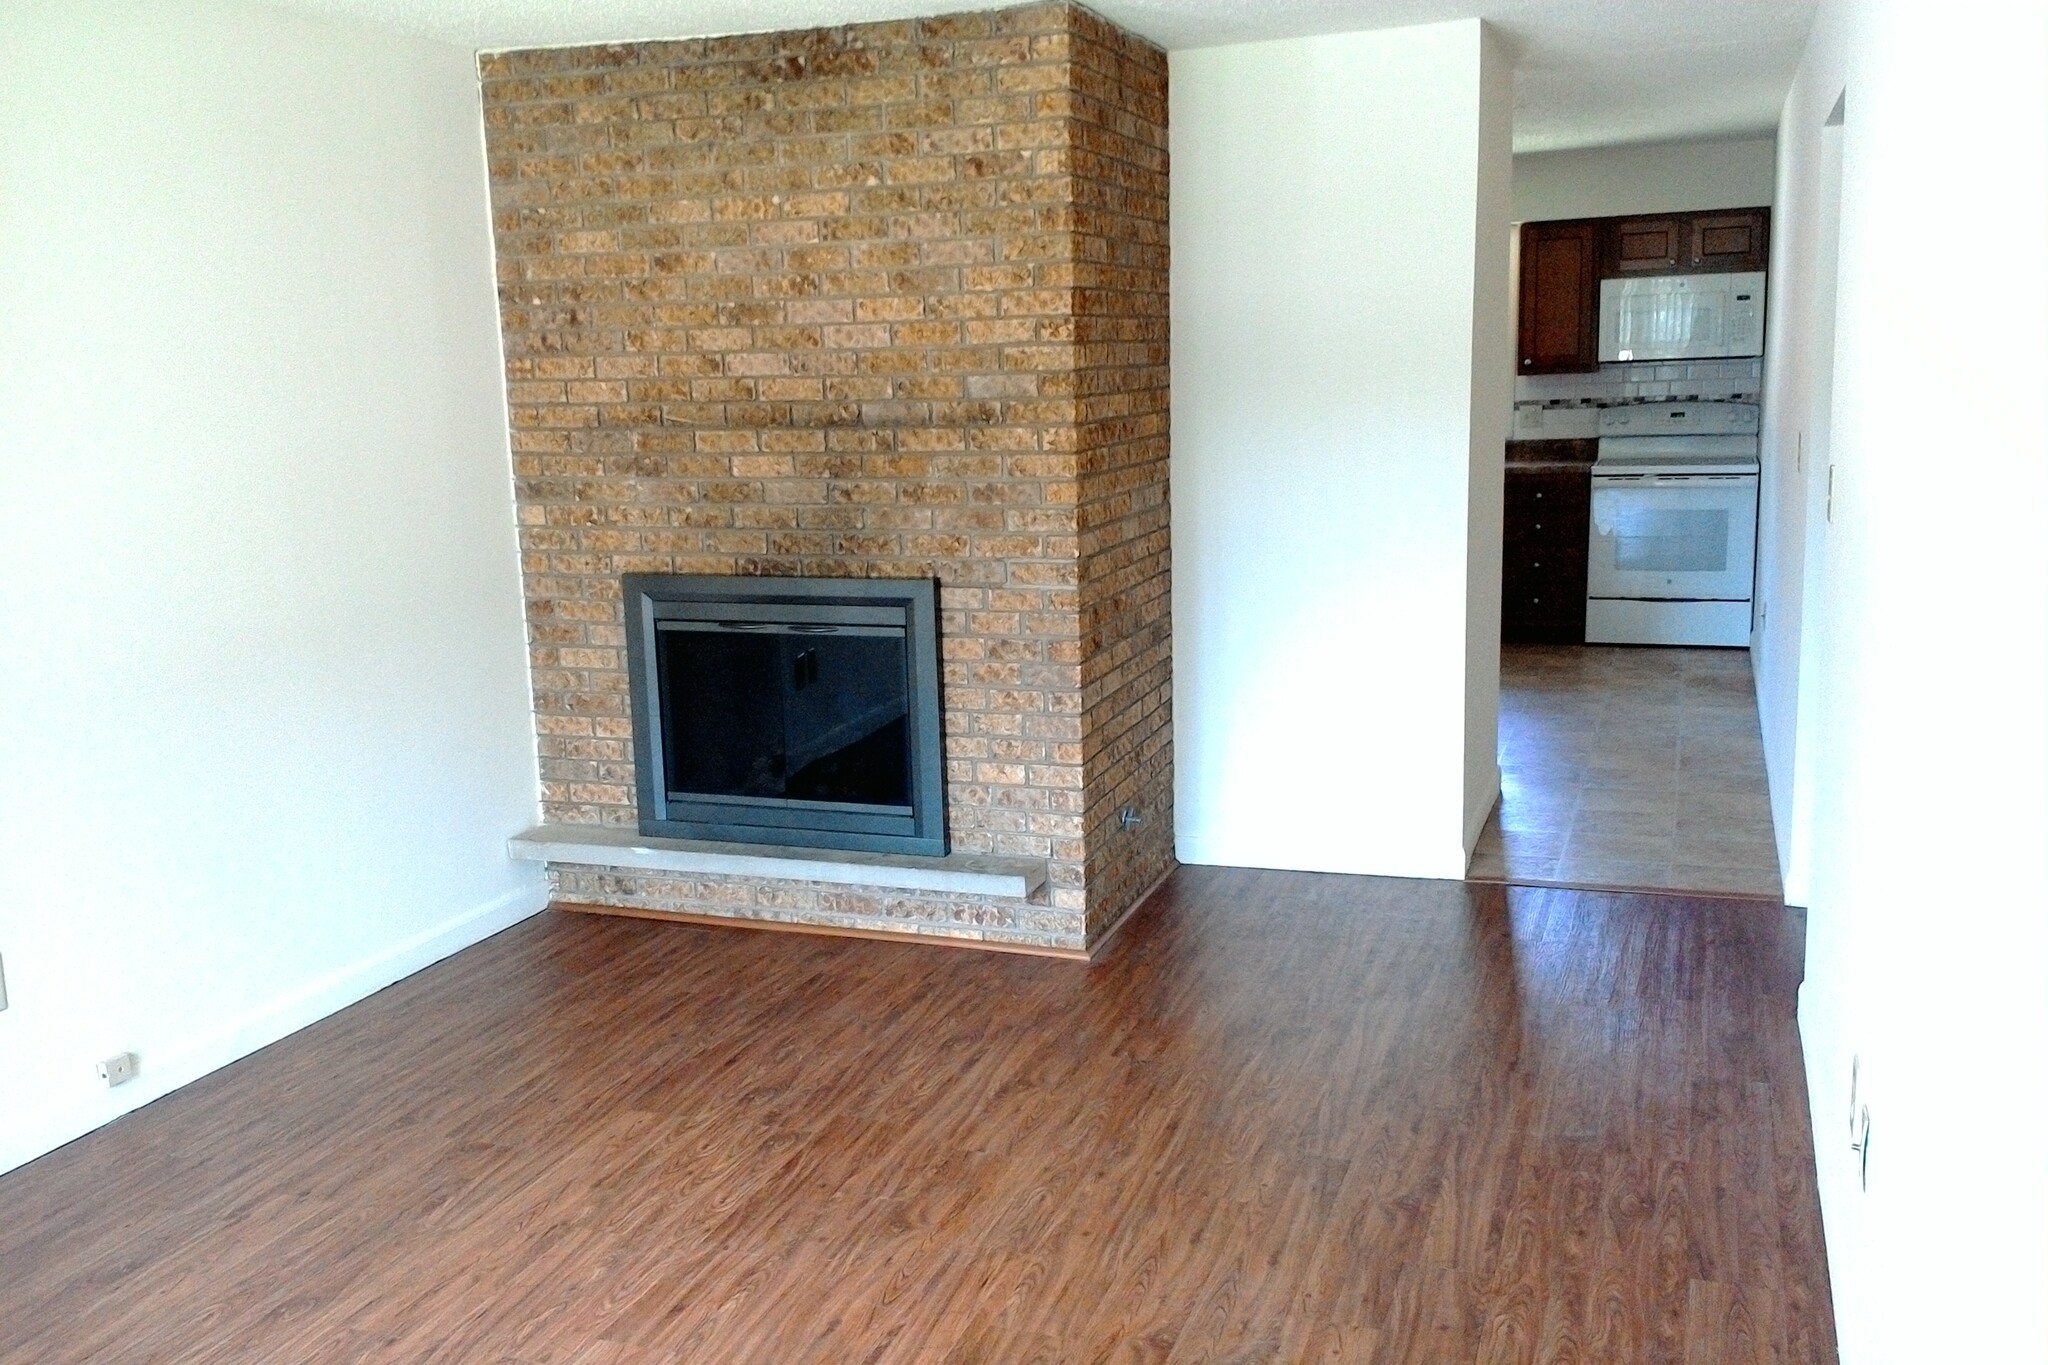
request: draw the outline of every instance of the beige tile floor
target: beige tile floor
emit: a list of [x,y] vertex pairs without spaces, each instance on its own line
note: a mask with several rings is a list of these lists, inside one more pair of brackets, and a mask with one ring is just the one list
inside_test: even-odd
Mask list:
[[1504,792],[1475,849],[1470,874],[1474,879],[1636,887],[1772,896],[1782,895],[1748,651],[1737,649],[1503,646],[1499,746]]

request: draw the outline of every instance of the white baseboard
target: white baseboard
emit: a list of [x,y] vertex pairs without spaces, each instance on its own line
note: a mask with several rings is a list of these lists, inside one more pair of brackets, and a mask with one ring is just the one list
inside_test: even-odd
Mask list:
[[365,998],[391,984],[544,910],[550,897],[545,882],[515,889],[398,943],[316,979],[199,1036],[149,1051],[135,1080],[95,1098],[93,1103],[39,1114],[8,1115],[0,1131],[0,1174],[9,1171]]
[[1176,860],[1192,865],[1436,880],[1462,880],[1467,860],[1455,847],[1445,847],[1438,858],[1419,857],[1411,852],[1391,852],[1311,845],[1288,845],[1277,841],[1249,840],[1192,833],[1176,833]]

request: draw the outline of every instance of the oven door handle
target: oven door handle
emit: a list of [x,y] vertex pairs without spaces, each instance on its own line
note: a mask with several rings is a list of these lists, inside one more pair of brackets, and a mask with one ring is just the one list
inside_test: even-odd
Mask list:
[[1758,476],[1752,474],[1700,475],[1607,474],[1594,476],[1595,483],[1607,483],[1627,487],[1677,487],[1732,484],[1754,479]]

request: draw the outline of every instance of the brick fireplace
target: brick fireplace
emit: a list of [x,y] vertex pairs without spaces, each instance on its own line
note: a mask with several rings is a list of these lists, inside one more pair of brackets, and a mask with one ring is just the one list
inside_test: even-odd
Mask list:
[[558,900],[647,912],[727,916],[1081,951],[1099,939],[1173,863],[1168,510],[1166,64],[1163,52],[1072,5],[1038,7],[800,32],[487,54],[481,60],[545,826],[630,831],[638,825],[619,576],[630,573],[937,578],[939,583],[946,797],[955,850],[1043,866],[1043,888],[1024,897],[565,862],[550,863]]

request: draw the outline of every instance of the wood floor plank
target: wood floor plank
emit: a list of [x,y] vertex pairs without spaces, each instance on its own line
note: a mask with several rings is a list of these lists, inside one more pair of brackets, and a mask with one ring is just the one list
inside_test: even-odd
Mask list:
[[1562,1362],[1834,1361],[1795,1008],[1801,925],[1795,912],[1755,902],[1184,868],[1154,895],[1097,965],[560,914],[525,923],[0,1180],[0,1358],[14,1365],[96,1362],[634,1365],[687,1361],[1023,1362]]

